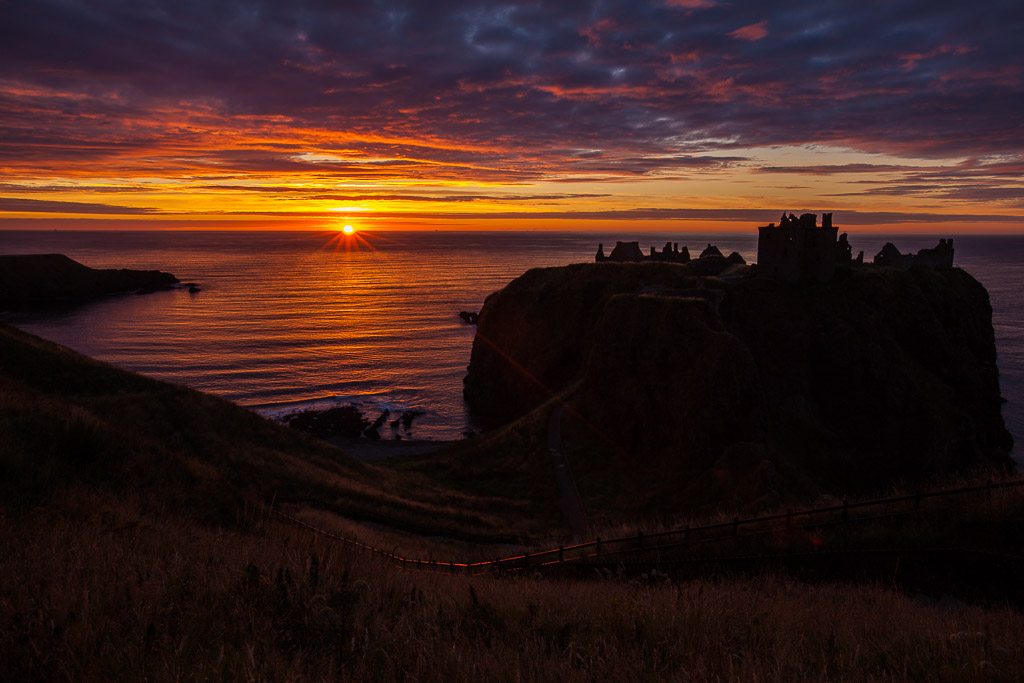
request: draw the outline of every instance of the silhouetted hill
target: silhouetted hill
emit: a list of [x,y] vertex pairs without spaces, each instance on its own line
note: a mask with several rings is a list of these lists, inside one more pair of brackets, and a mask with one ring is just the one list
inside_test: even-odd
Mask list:
[[501,421],[532,409],[555,393],[564,391],[575,414],[567,431],[578,447],[573,463],[584,495],[591,479],[606,490],[618,486],[637,501],[661,496],[664,510],[683,504],[680,494],[687,491],[701,499],[746,502],[878,488],[900,480],[916,480],[936,472],[978,466],[1009,466],[1011,439],[1002,422],[990,304],[986,290],[963,270],[898,270],[872,266],[843,270],[830,284],[800,287],[755,278],[699,279],[684,265],[601,263],[532,270],[488,298],[482,311],[465,388],[466,399],[476,412]]
[[510,535],[522,531],[526,507],[517,501],[456,495],[416,474],[398,473],[355,460],[333,446],[263,417],[224,399],[122,370],[5,325],[0,325],[0,496],[11,505],[29,507],[65,499],[70,491],[88,491],[116,501],[135,500],[143,510],[171,512],[206,522],[234,521],[241,510],[271,503],[307,506],[426,533],[473,538]]
[[0,255],[0,308],[19,308],[80,302],[113,294],[166,288],[179,281],[173,274],[154,270],[108,269],[92,269],[61,254],[39,255]]

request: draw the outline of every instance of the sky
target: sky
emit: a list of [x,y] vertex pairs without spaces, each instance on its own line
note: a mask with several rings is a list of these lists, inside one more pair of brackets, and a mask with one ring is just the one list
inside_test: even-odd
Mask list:
[[540,229],[749,230],[787,213],[833,211],[837,225],[854,231],[1024,233],[1024,4],[1020,0],[916,1],[658,0],[525,2],[433,1],[0,0],[0,229],[333,229]]

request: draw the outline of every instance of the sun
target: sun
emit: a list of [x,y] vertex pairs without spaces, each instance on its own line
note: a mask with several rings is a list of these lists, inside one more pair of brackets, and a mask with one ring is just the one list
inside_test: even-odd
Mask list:
[[372,227],[348,224],[341,225],[340,223],[329,227],[324,235],[329,235],[323,249],[332,245],[335,252],[343,251],[347,252],[358,251],[365,249],[372,251],[378,250],[371,243],[370,239],[375,237]]

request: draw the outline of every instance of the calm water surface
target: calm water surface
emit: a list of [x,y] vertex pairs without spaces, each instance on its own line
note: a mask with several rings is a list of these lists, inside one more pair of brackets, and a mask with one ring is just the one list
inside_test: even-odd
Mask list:
[[[411,437],[438,439],[456,438],[473,426],[461,398],[462,381],[469,358],[474,328],[459,323],[459,310],[479,310],[486,296],[529,268],[591,261],[600,241],[609,249],[620,236],[598,233],[362,232],[358,240],[338,241],[336,233],[145,232],[0,232],[0,253],[63,253],[91,267],[161,269],[202,287],[195,295],[184,290],[111,298],[66,311],[2,316],[25,330],[125,368],[221,395],[272,417],[311,407],[322,408],[356,401],[371,417],[380,409],[425,411],[412,425]],[[1024,237],[955,237],[956,262],[987,286],[992,300],[1006,421],[1017,442],[1024,438],[1024,299],[1018,295],[1024,288]],[[710,241],[726,253],[737,250],[750,262],[756,259],[756,234],[628,234],[645,248],[674,240],[696,254]],[[864,250],[869,260],[890,238],[904,252],[935,245],[936,238],[850,234],[854,250]]]

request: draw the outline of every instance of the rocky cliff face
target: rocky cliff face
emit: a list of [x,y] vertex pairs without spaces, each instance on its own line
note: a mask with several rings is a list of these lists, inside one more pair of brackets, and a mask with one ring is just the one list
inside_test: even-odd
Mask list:
[[690,268],[664,263],[604,263],[600,264],[576,264],[563,267],[534,269],[488,297],[481,312],[465,387],[466,399],[478,415],[500,421],[525,413],[560,390],[578,374],[603,307],[614,294],[635,292],[650,283],[676,288],[697,287],[698,279]]
[[555,392],[569,389],[570,400],[585,422],[602,431],[601,439],[614,445],[612,458],[690,473],[754,466],[773,472],[785,486],[813,491],[847,489],[852,485],[873,486],[954,468],[986,464],[1009,465],[1010,437],[1002,422],[990,304],[984,287],[962,270],[900,270],[871,266],[844,269],[828,284],[800,287],[754,278],[698,278],[685,265],[608,263],[531,271],[488,298],[482,312],[465,387],[465,397],[475,411],[502,420],[529,411]]

